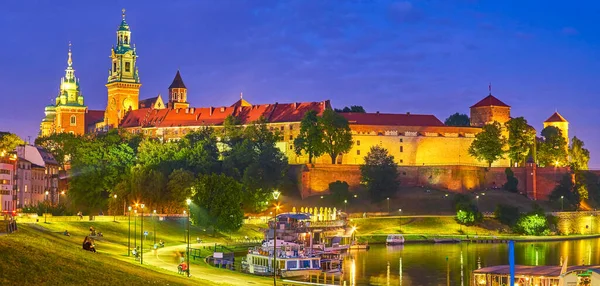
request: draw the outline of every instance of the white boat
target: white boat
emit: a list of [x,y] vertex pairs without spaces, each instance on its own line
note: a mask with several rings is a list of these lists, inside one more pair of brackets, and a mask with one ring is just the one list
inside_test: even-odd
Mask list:
[[386,245],[400,245],[404,244],[405,240],[402,234],[391,234],[387,236],[386,241]]
[[[313,273],[320,273],[321,269],[321,260],[319,256],[312,255],[304,251],[304,246],[294,243],[282,241],[277,241],[277,267],[280,275],[285,278],[290,277],[304,276]],[[249,273],[259,275],[272,275],[273,271],[273,239],[258,247],[250,248],[245,260],[242,263],[242,269]]]

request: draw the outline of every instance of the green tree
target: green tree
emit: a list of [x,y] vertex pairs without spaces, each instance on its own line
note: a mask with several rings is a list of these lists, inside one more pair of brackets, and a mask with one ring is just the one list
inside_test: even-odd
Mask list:
[[333,182],[332,181],[329,185],[329,190],[333,198],[336,203],[341,203],[346,199],[350,198],[349,186],[347,182],[343,181],[344,182],[337,180],[339,181]]
[[191,197],[192,193],[191,189],[195,182],[195,178],[193,173],[189,171],[183,169],[179,169],[173,171],[169,176],[167,186],[167,190],[170,197],[170,201],[174,203],[173,207],[178,208],[184,207],[185,200]]
[[487,162],[489,167],[491,167],[492,163],[503,158],[504,148],[506,140],[502,135],[501,126],[497,121],[493,123],[484,125],[481,132],[476,135],[474,140],[468,150],[469,154],[479,160]]
[[576,187],[572,179],[572,174],[565,174],[560,181],[551,194],[549,198],[550,200],[558,204],[562,204],[562,207],[567,210],[571,209],[575,210],[579,208],[580,202],[581,200],[579,192],[576,191]]
[[333,111],[340,113],[366,113],[365,109],[361,106],[355,105],[348,107],[347,106],[342,109],[336,109]]
[[47,150],[51,153],[62,168],[65,168],[66,165],[70,164],[71,159],[75,156],[82,143],[86,138],[69,133],[56,133],[49,136],[43,137],[39,137],[35,140],[35,144],[42,147]]
[[309,156],[309,163],[313,163],[313,158],[321,156],[323,153],[323,134],[321,126],[318,119],[317,112],[313,110],[306,112],[301,122],[299,135],[294,139],[294,150],[297,155],[301,155],[303,151]]
[[515,163],[522,167],[526,158],[535,143],[536,134],[534,129],[528,125],[527,120],[522,117],[517,117],[509,120],[505,125],[508,131],[508,148],[507,153],[508,157],[511,161],[511,165]]
[[520,217],[515,227],[516,231],[519,233],[527,235],[549,235],[549,224],[547,218],[543,215],[536,213],[531,213]]
[[457,112],[457,113],[451,115],[445,120],[444,124],[448,126],[459,126],[466,127],[470,126],[470,120],[467,114],[461,114]]
[[10,152],[14,151],[17,146],[22,145],[25,143],[20,137],[15,134],[7,132],[0,132],[0,151]]
[[365,158],[365,164],[360,166],[361,176],[361,180],[369,192],[372,200],[376,202],[382,200],[387,197],[394,195],[399,186],[398,175],[398,166],[394,161],[394,157],[388,154],[387,150],[379,146],[373,146]]
[[567,142],[563,135],[561,130],[553,126],[548,126],[542,130],[541,134],[544,140],[538,142],[538,164],[543,167],[554,166],[562,166],[567,164]]
[[467,225],[472,225],[479,222],[483,221],[483,216],[478,209],[476,204],[472,200],[470,196],[463,194],[456,194],[453,200],[453,204],[456,210],[456,219],[460,224]]
[[326,109],[323,114],[319,119],[319,122],[323,131],[323,151],[331,157],[332,164],[336,164],[336,159],[339,154],[346,153],[351,149],[353,144],[351,130],[348,121],[341,115],[330,109]]
[[515,226],[520,217],[519,207],[516,207],[508,205],[498,204],[494,213],[496,219],[502,223],[511,227]]
[[213,129],[208,128],[204,128],[199,130],[188,133],[178,143],[182,158],[181,158],[186,167],[186,169],[194,173],[208,174],[213,172],[217,172],[219,167],[219,151],[217,147],[217,141]]
[[584,170],[588,170],[588,164],[590,157],[590,152],[584,146],[584,142],[577,138],[578,137],[573,137],[571,141],[571,146],[569,149],[569,162],[571,169],[575,171]]
[[514,175],[514,173],[511,168],[506,168],[505,171],[506,178],[507,180],[505,184],[503,185],[504,189],[509,191],[512,192],[518,192],[518,180]]
[[191,215],[195,224],[204,224],[214,227],[214,229],[224,231],[233,231],[237,230],[242,226],[244,215],[241,206],[243,194],[242,191],[242,185],[232,178],[222,174],[202,175],[195,185],[196,194],[193,197],[193,205],[191,208]]

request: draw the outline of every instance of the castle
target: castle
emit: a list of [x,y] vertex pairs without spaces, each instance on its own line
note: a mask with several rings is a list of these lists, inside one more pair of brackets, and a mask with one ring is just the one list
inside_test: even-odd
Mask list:
[[[331,107],[329,100],[318,102],[308,102],[252,104],[240,96],[240,100],[228,106],[214,107],[190,107],[187,90],[180,72],[177,71],[172,83],[168,88],[168,97],[166,103],[161,96],[139,100],[141,83],[137,63],[137,53],[132,41],[132,32],[125,19],[125,13],[123,9],[122,20],[117,30],[116,46],[111,47],[111,61],[106,85],[107,91],[107,105],[105,110],[90,110],[85,104],[73,66],[71,45],[69,44],[66,74],[61,80],[59,93],[54,103],[45,107],[45,116],[40,125],[40,135],[45,136],[55,133],[67,132],[79,135],[105,131],[111,128],[121,128],[130,132],[168,140],[177,140],[193,130],[206,127],[221,128],[227,115],[237,117],[242,124],[248,124],[262,117],[266,120],[270,129],[280,131],[283,139],[276,144],[287,157],[290,164],[308,164],[308,156],[294,154],[293,142],[300,132],[300,121],[306,112],[313,110],[320,114]],[[352,131],[354,144],[349,152],[337,157],[337,163],[351,165],[362,164],[365,156],[373,145],[379,145],[386,148],[400,166],[412,166],[459,165],[482,166],[487,165],[469,155],[468,148],[483,125],[496,121],[504,125],[511,118],[510,106],[493,96],[490,89],[489,95],[470,107],[471,126],[465,127],[448,126],[433,115],[404,113],[400,114],[374,113],[341,113],[348,121]],[[544,127],[557,126],[568,140],[568,121],[555,111],[544,123]],[[493,163],[494,167],[510,166],[508,159],[502,159]],[[327,155],[315,159],[316,163],[331,163]]]

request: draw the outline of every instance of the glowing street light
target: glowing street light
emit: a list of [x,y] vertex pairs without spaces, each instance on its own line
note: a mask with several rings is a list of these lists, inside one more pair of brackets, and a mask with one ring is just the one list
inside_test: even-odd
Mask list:
[[187,276],[190,277],[190,265],[189,261],[190,245],[190,209],[191,199],[187,198],[189,199],[186,199],[186,203],[188,207],[187,216]]
[[345,211],[343,212],[347,213],[347,199],[345,199],[344,202],[344,207]]
[[[113,214],[113,222],[116,222],[116,210]],[[115,199],[115,203],[116,205],[117,194],[114,194],[113,197]]]
[[273,262],[273,270],[274,268],[273,275],[273,279],[274,285],[276,285],[277,269],[277,260],[276,262],[277,256],[277,213],[280,207],[278,201],[279,197],[282,193],[277,190],[274,190],[272,194],[276,202],[276,205],[274,219],[274,241]]
[[400,217],[400,232],[402,232],[402,210],[401,208],[399,209],[398,210]]
[[564,196],[562,196],[560,197],[561,201],[561,211],[564,211],[564,206],[563,202],[564,200]]
[[154,247],[156,247],[156,212],[157,214],[156,210],[153,210],[153,214],[154,220],[153,218],[154,229],[153,234],[154,232]]
[[46,201],[46,211],[44,215],[44,223],[47,223],[47,219],[48,205],[48,198],[49,192],[47,191],[45,191]]
[[141,264],[143,264],[143,243],[144,239],[143,238],[144,230],[143,226],[144,218],[144,214],[143,214],[145,206],[146,205],[142,204],[140,205],[141,209],[141,230],[140,241],[141,239],[140,260]]
[[126,255],[130,256],[131,249],[130,248],[130,243],[131,225],[131,212],[132,208],[130,205],[128,208],[128,228],[129,226],[128,233],[128,254]]

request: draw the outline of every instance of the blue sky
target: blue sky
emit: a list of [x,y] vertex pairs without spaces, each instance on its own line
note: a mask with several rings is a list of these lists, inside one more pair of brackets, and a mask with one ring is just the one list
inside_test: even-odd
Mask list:
[[164,95],[178,67],[188,88],[188,100],[195,106],[216,106],[229,105],[238,99],[240,92],[252,103],[332,100],[333,106],[362,105],[370,112],[419,113],[434,114],[442,120],[454,112],[468,113],[470,106],[487,95],[490,81],[493,94],[511,106],[513,116],[523,116],[538,130],[542,130],[542,122],[557,109],[571,124],[570,135],[582,138],[592,153],[591,167],[600,168],[600,139],[598,81],[600,74],[599,3],[592,1],[569,2],[565,1],[478,1],[474,0],[406,1],[361,0],[335,1],[302,0],[296,1],[181,1],[21,1],[11,0],[4,3],[0,13],[0,32],[3,36],[0,51],[0,83],[4,101],[0,108],[0,129],[35,138],[44,108],[56,95],[66,66],[68,41],[72,41],[74,66],[89,109],[104,109],[106,104],[106,80],[108,75],[110,48],[116,41],[116,30],[121,18],[121,9],[125,8],[139,56],[138,65],[142,82],[141,98]]

